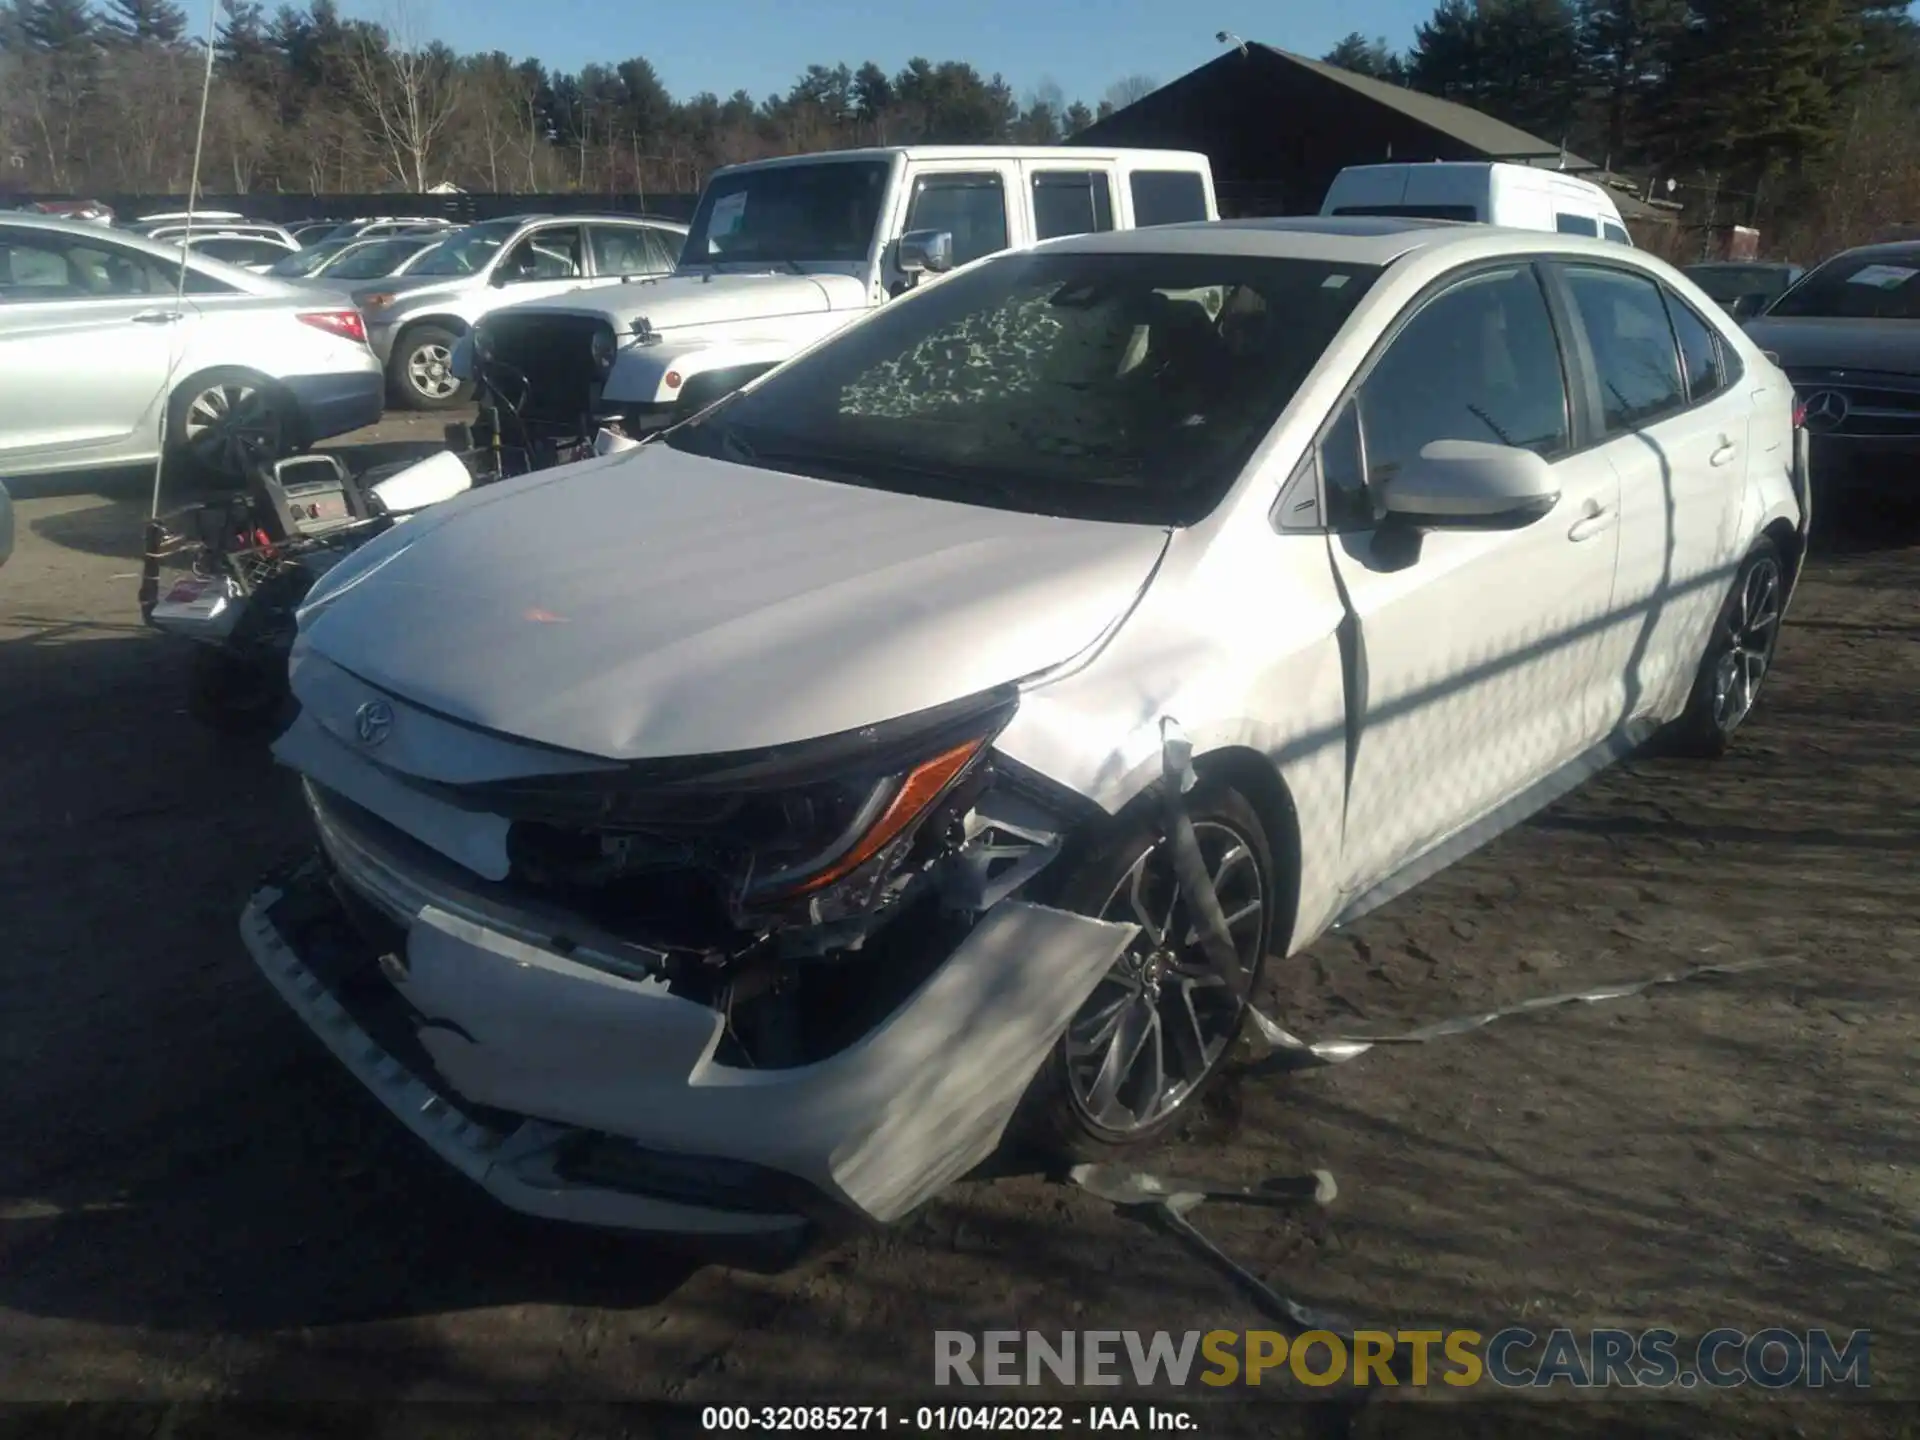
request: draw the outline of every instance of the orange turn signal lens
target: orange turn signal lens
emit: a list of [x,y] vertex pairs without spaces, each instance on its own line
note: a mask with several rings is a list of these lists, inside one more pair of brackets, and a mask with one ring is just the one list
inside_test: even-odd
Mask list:
[[867,832],[840,858],[790,891],[790,895],[805,895],[840,881],[870,860],[924,813],[968,766],[986,743],[986,737],[976,737],[933,756],[908,773],[891,802]]

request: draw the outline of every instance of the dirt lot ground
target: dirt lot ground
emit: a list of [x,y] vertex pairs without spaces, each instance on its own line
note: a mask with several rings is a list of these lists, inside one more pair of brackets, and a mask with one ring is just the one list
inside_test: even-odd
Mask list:
[[[142,476],[19,486],[19,547],[0,577],[0,1209],[0,1398],[516,1398],[772,1401],[927,1393],[934,1330],[1260,1327],[1255,1310],[1171,1240],[1031,1175],[963,1183],[898,1231],[837,1242],[779,1274],[724,1268],[690,1251],[521,1221],[428,1158],[302,1031],[246,961],[233,922],[255,875],[305,838],[289,786],[262,755],[216,741],[184,716],[181,654],[140,627],[135,602]],[[1880,515],[1829,538],[1800,592],[1761,711],[1732,758],[1714,767],[1644,760],[1621,768],[1466,863],[1286,966],[1277,981],[1283,1017],[1305,1035],[1388,1031],[1517,999],[1727,958],[1782,957],[1781,968],[1503,1022],[1472,1036],[1372,1053],[1340,1068],[1231,1087],[1202,1132],[1161,1165],[1248,1178],[1315,1165],[1340,1176],[1341,1199],[1319,1219],[1208,1206],[1201,1223],[1234,1256],[1299,1297],[1367,1319],[1501,1325],[1871,1328],[1875,1394],[1918,1399],[1920,929],[1913,903],[1920,833],[1920,746],[1910,720],[1920,661],[1916,527]],[[1740,1399],[1686,1412],[1685,1428],[1857,1430],[1891,1417],[1835,1399],[1753,1414]],[[438,424],[390,422],[370,439],[384,456],[437,440]]]

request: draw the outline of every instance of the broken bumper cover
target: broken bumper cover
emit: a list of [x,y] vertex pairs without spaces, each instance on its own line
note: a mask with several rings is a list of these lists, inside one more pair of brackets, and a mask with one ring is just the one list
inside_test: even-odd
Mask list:
[[[320,811],[326,861],[256,893],[240,921],[243,940],[269,981],[351,1072],[432,1150],[511,1208],[540,1216],[643,1231],[751,1235],[797,1230],[828,1201],[885,1223],[905,1214],[991,1154],[1044,1055],[1134,933],[1132,928],[1011,900],[993,907],[911,997],[864,1037],[831,1058],[793,1069],[745,1070],[714,1062],[725,1019],[717,1010],[670,994],[662,982],[608,974],[490,924],[456,894],[430,894],[363,837],[329,825]],[[348,921],[340,887],[393,922],[405,953],[378,958],[367,945],[354,982],[311,954],[313,927],[285,921],[288,904],[331,904]],[[355,990],[399,1000],[401,1025],[372,1024]]]

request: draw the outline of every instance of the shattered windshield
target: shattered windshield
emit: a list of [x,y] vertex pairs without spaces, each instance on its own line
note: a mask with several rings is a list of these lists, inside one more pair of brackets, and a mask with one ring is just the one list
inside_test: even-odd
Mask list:
[[737,261],[777,263],[865,261],[872,251],[890,169],[889,161],[849,161],[775,167],[714,178],[703,194],[680,260],[683,265]]
[[1194,523],[1213,509],[1376,276],[1377,267],[1242,255],[1025,253],[995,257],[880,310],[809,356],[666,437],[675,448],[763,468],[972,504],[1078,518],[1175,525]]
[[456,277],[478,274],[485,270],[503,246],[520,228],[519,221],[490,221],[464,227],[433,246],[431,251],[407,271],[410,276]]

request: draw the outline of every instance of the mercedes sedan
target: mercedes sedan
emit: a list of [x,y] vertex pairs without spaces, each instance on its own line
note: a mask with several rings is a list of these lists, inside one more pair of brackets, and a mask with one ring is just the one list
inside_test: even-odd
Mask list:
[[894,1221],[1009,1141],[1065,1156],[1103,1155],[1166,1135],[1220,1072],[1264,978],[1326,930],[1385,902],[1651,737],[1698,757],[1722,753],[1753,709],[1803,557],[1805,464],[1788,380],[1704,293],[1659,259],[1603,240],[1405,219],[1306,219],[1179,225],[1075,237],[988,258],[929,282],[638,449],[480,489],[391,530],[328,573],[307,597],[291,672],[302,713],[275,748],[302,779],[318,848],[252,897],[241,932],[268,980],[347,1067],[432,1149],[511,1207],[634,1230],[791,1231],[831,1206]]

